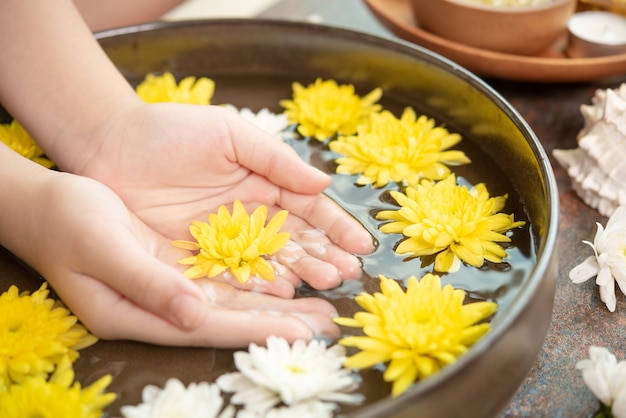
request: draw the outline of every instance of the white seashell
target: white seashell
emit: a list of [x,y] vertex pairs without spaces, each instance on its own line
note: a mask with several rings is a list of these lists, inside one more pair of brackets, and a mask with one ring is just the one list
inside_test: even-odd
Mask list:
[[572,182],[572,187],[582,200],[588,205],[596,209],[604,216],[610,216],[617,207],[626,204],[626,149],[626,84],[622,84],[618,89],[597,90],[590,105],[582,105],[580,109],[585,122],[584,126],[577,136],[578,148],[570,150],[553,150],[553,155],[560,165],[566,169]]

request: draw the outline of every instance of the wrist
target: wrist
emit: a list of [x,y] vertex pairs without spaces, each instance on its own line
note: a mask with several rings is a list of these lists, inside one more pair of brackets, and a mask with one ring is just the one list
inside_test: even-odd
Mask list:
[[[40,166],[0,143],[0,178],[2,178],[2,187],[0,187],[0,199],[2,206],[0,213],[0,244],[21,258],[25,257],[32,246],[29,241],[41,236],[41,231],[36,231],[39,220],[45,218],[45,213],[39,213],[38,210],[46,210],[48,203],[42,193],[58,173]],[[15,190],[19,190],[19,194],[15,195]]]
[[[83,20],[71,0],[47,2],[24,0],[2,0],[0,4],[0,48],[3,52],[3,63],[0,67],[0,101],[10,114],[21,123],[53,161],[63,170],[71,171],[98,148],[99,133],[116,114],[140,101],[133,89],[104,52]],[[24,31],[25,27],[38,29]]]
[[123,139],[119,134],[115,134],[116,126],[136,109],[146,104],[131,89],[130,93],[123,96],[110,97],[100,100],[88,109],[75,114],[63,123],[49,141],[41,145],[45,152],[56,164],[60,170],[76,174],[83,174],[91,163],[96,160],[98,155],[109,149],[117,149],[117,143]]

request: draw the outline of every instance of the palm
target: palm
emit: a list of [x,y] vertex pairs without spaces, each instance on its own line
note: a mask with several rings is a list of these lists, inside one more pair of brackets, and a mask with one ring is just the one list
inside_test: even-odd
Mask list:
[[[298,246],[289,246],[277,258],[289,268],[278,273],[297,287],[300,277],[318,288],[334,287],[343,280],[360,276],[359,261],[349,253],[366,253],[371,251],[371,237],[353,219],[320,193],[328,184],[328,178],[302,162],[290,148],[240,119],[233,113],[217,107],[159,104],[142,106],[129,117],[114,124],[100,155],[86,166],[83,173],[104,182],[120,195],[128,207],[144,222],[169,239],[188,239],[188,225],[193,220],[204,220],[221,205],[230,206],[235,199],[241,200],[249,211],[262,204],[267,206],[270,214],[284,208],[291,213],[284,228],[290,232]],[[328,237],[323,236],[318,230],[324,231]]]
[[[36,232],[45,227],[52,239],[39,239],[32,242],[24,258],[48,280],[65,303],[95,334],[103,338],[132,339],[168,345],[242,346],[251,341],[261,343],[269,335],[282,335],[291,340],[298,338],[312,338],[316,333],[335,337],[338,331],[330,319],[336,312],[331,305],[321,300],[309,299],[292,300],[239,290],[227,284],[213,281],[190,281],[172,264],[184,254],[170,244],[170,240],[150,228],[130,212],[113,192],[99,183],[80,177],[59,172],[56,187],[46,187],[44,198],[52,204],[41,208],[42,216],[33,216],[31,236],[39,236]],[[202,307],[190,313],[188,299],[176,300],[181,294],[193,295]],[[89,238],[57,240],[59,236]],[[185,317],[185,324],[179,324],[181,317]]]

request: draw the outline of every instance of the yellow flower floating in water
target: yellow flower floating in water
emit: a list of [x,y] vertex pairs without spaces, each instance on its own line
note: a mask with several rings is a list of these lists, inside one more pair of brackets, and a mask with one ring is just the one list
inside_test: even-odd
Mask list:
[[214,92],[215,84],[213,80],[205,77],[198,78],[190,76],[182,79],[178,85],[174,77],[171,73],[167,72],[160,76],[149,74],[146,77],[136,88],[137,93],[141,99],[148,103],[167,102],[206,105],[210,104]]
[[293,83],[293,100],[280,100],[280,105],[284,107],[290,124],[298,124],[297,131],[305,137],[313,137],[320,141],[324,141],[338,134],[350,135],[356,132],[356,127],[372,113],[380,110],[381,106],[375,103],[381,98],[382,90],[378,87],[362,98],[356,94],[353,85],[338,85],[336,81],[317,79],[314,84],[311,84],[306,88],[299,83]]
[[447,129],[435,126],[435,121],[423,115],[418,117],[412,108],[406,108],[399,119],[387,110],[372,114],[366,122],[358,126],[356,135],[338,137],[336,141],[329,144],[330,149],[345,156],[337,159],[337,174],[361,174],[356,183],[361,185],[372,184],[376,187],[382,187],[392,181],[414,187],[423,178],[440,181],[451,173],[448,165],[468,164],[471,160],[461,151],[448,149],[461,141],[461,135],[454,133],[449,133]]
[[227,270],[231,272],[239,282],[244,283],[249,280],[250,276],[258,276],[267,281],[272,281],[275,277],[273,267],[264,257],[273,254],[283,247],[289,239],[290,234],[286,232],[279,232],[288,215],[287,211],[279,211],[265,227],[267,208],[263,205],[256,208],[250,216],[240,201],[234,201],[232,216],[223,205],[218,210],[218,214],[209,214],[209,222],[194,221],[190,227],[190,232],[197,242],[178,240],[172,243],[176,247],[194,251],[199,250],[199,254],[179,260],[179,264],[192,265],[184,274],[191,279],[207,276],[211,278]]
[[76,318],[58,302],[48,296],[47,284],[45,282],[39,289],[31,294],[25,293],[19,295],[17,287],[11,286],[8,291],[0,295],[0,391],[14,383],[20,384],[32,377],[46,378],[65,357],[72,361],[79,357],[78,350],[95,343],[97,339],[78,323]]
[[115,400],[116,396],[114,393],[102,393],[111,381],[111,375],[106,375],[82,390],[80,384],[74,381],[74,373],[71,366],[71,361],[66,357],[59,365],[48,381],[40,376],[28,378],[20,384],[13,384],[4,391],[0,391],[0,417],[72,418],[101,418],[103,414],[103,409]]
[[395,280],[380,275],[381,293],[369,294],[363,293],[354,299],[367,312],[358,312],[351,318],[336,318],[334,322],[346,326],[363,328],[364,336],[351,336],[343,338],[338,342],[342,345],[362,350],[348,358],[344,364],[346,368],[362,369],[389,362],[383,376],[385,381],[393,382],[392,395],[396,396],[404,392],[414,381],[428,377],[443,367],[452,363],[480,338],[490,330],[489,323],[479,323],[492,315],[497,309],[497,303],[483,301],[464,305],[465,292],[447,285],[442,288],[439,275],[427,274],[420,280],[413,276],[409,278],[406,293]]
[[393,222],[381,225],[380,230],[385,233],[394,233],[403,234],[406,238],[396,248],[397,254],[410,254],[414,256],[436,255],[434,269],[440,272],[453,272],[458,270],[462,261],[476,267],[482,266],[485,260],[499,264],[508,253],[496,242],[511,242],[510,238],[505,235],[506,231],[524,225],[524,221],[514,221],[514,216],[497,212],[504,207],[507,196],[490,197],[485,185],[481,183],[470,189],[456,184],[456,177],[452,174],[443,180],[438,182],[423,180],[416,188],[408,187],[405,194],[397,191],[390,191],[391,195],[401,207],[399,210],[388,210],[379,212],[376,217],[381,220],[389,220]]
[[0,141],[19,154],[47,168],[53,167],[54,163],[44,156],[44,152],[30,135],[22,126],[19,122],[14,119],[10,124],[0,124]]

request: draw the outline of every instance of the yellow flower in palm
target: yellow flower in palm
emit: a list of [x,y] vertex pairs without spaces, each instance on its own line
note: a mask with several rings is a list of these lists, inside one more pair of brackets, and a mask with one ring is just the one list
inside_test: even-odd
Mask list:
[[410,254],[417,257],[437,254],[435,261],[435,270],[441,272],[453,272],[458,270],[462,261],[476,267],[482,266],[485,260],[499,264],[508,253],[497,243],[512,241],[505,233],[511,229],[524,225],[524,221],[514,221],[514,216],[498,212],[504,207],[507,196],[490,197],[485,185],[481,183],[470,189],[456,184],[456,177],[452,174],[443,180],[438,182],[423,180],[414,188],[410,187],[406,189],[406,194],[396,191],[390,191],[391,195],[401,207],[399,210],[380,211],[376,219],[393,221],[380,226],[381,232],[403,234],[406,238],[396,248],[397,254]]
[[359,352],[348,358],[344,364],[346,368],[361,369],[372,367],[380,363],[389,363],[383,375],[384,381],[393,382],[391,395],[396,396],[402,393],[415,381],[430,376],[443,367],[452,363],[489,330],[490,326],[487,322],[479,323],[492,315],[497,309],[497,303],[484,301],[464,305],[465,292],[447,285],[442,288],[439,275],[427,274],[420,280],[413,276],[408,281],[406,293],[395,280],[380,275],[381,293],[370,294],[364,293],[356,297],[356,301],[367,312],[357,312],[353,318],[336,318],[335,322],[341,325],[362,328],[365,335],[344,337],[338,342],[342,345],[359,348]]
[[279,211],[266,226],[267,208],[262,205],[256,208],[250,216],[240,201],[235,200],[231,216],[226,207],[222,206],[218,209],[218,213],[209,215],[209,222],[194,221],[190,227],[190,232],[197,242],[180,240],[174,241],[173,246],[194,251],[199,250],[199,254],[179,260],[179,264],[192,265],[184,274],[191,279],[207,276],[211,278],[227,270],[231,272],[239,282],[244,283],[252,276],[258,276],[268,281],[272,281],[275,277],[273,267],[264,257],[273,254],[283,247],[289,239],[290,234],[286,232],[279,232],[288,215],[287,211]]
[[215,85],[214,81],[208,78],[204,77],[197,79],[191,76],[183,78],[178,85],[174,77],[171,73],[167,72],[160,76],[148,74],[143,81],[136,87],[136,91],[140,98],[148,103],[169,102],[206,105],[210,104],[214,91]]
[[78,350],[95,343],[97,339],[86,330],[61,304],[48,296],[47,284],[45,282],[39,289],[31,294],[25,293],[20,295],[16,286],[11,286],[8,291],[0,295],[0,391],[14,383],[21,383],[34,376],[45,379],[52,372],[62,359],[67,357],[72,361],[79,357]]
[[310,84],[306,88],[299,83],[293,83],[293,100],[281,100],[280,104],[284,107],[289,123],[298,124],[297,131],[305,137],[313,137],[320,141],[324,141],[338,134],[350,135],[356,132],[356,127],[372,113],[380,110],[381,106],[375,103],[381,98],[382,90],[378,87],[362,98],[355,93],[354,85],[338,85],[336,81],[317,79],[314,84]]
[[406,108],[399,119],[387,110],[377,113],[371,114],[368,120],[358,126],[356,135],[342,136],[328,145],[330,149],[345,156],[337,159],[337,174],[360,174],[357,184],[364,185],[373,183],[375,187],[382,187],[392,181],[414,187],[423,178],[438,180],[445,178],[450,174],[449,165],[467,164],[471,160],[461,151],[448,149],[461,141],[461,135],[449,132],[444,128],[435,126],[435,121],[423,115],[418,117],[412,108]]
[[44,156],[44,152],[41,148],[30,135],[17,120],[14,119],[10,124],[0,124],[0,141],[19,154],[47,168],[50,168],[54,166],[53,162]]
[[53,375],[47,380],[40,376],[28,378],[20,384],[13,384],[4,391],[0,391],[0,417],[75,418],[101,418],[103,414],[103,409],[115,400],[116,396],[114,393],[102,393],[111,381],[111,375],[106,375],[82,390],[80,383],[74,382],[74,373],[71,366],[71,361],[66,357],[57,367]]

